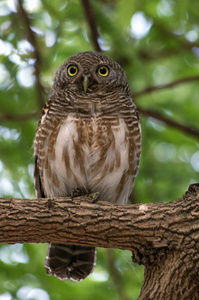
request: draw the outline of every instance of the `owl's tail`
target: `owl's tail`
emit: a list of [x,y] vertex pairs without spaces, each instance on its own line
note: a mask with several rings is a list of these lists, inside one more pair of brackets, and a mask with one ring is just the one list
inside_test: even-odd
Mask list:
[[84,279],[91,273],[92,273],[96,264],[96,255],[97,253],[96,248],[91,247],[75,246],[56,244],[50,244],[47,254],[45,262],[45,268],[48,275],[54,276],[62,280],[80,281]]

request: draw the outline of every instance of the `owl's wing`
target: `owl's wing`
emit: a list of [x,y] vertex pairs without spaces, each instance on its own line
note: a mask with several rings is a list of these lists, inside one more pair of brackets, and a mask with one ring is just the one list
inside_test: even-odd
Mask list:
[[43,120],[44,120],[48,113],[50,109],[52,102],[51,97],[45,104],[42,110],[42,114],[38,124],[37,131],[40,126]]
[[[35,154],[34,159],[34,184],[37,198],[45,198],[45,196],[41,181],[41,178],[39,173],[38,158],[37,154]],[[49,99],[44,106],[42,110],[42,115],[39,121],[37,129],[39,128],[42,122],[48,113],[51,105],[52,103],[51,99]]]
[[36,154],[34,157],[34,184],[37,198],[45,198],[45,196],[42,185],[41,180],[39,173],[38,161],[38,157]]

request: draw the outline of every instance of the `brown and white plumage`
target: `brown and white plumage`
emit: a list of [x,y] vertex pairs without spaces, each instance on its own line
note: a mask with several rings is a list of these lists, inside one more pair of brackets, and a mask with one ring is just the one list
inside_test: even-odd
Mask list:
[[[69,196],[77,188],[88,193],[100,192],[99,200],[109,201],[116,204],[121,204],[125,202],[131,192],[139,166],[141,146],[141,133],[139,120],[136,108],[131,98],[130,91],[124,71],[115,61],[101,53],[88,51],[76,54],[67,60],[56,73],[50,99],[43,110],[43,114],[38,126],[34,143],[35,167],[35,186],[37,197]],[[95,248],[58,245],[51,244],[48,251],[45,266],[48,274],[64,280],[69,279],[76,281],[82,280],[90,274],[95,266],[96,254]],[[71,74],[70,69],[75,73]]]

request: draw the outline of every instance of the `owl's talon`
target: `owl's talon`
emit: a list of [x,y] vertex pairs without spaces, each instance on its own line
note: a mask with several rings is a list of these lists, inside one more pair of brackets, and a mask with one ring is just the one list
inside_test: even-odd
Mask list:
[[92,200],[92,203],[96,203],[100,194],[99,192],[97,192],[89,194],[89,198],[93,199]]
[[71,199],[72,201],[74,197],[79,197],[84,195],[84,194],[81,189],[77,188],[75,189],[71,192]]

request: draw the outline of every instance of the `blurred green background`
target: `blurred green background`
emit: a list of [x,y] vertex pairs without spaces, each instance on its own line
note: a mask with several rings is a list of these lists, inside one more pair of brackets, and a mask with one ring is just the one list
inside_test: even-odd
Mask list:
[[[199,91],[199,4],[198,0],[156,0],[118,0],[112,1],[106,0],[90,1],[92,10],[90,16],[95,21],[91,28],[97,28],[97,41],[102,51],[120,63],[126,72],[132,92],[135,96],[134,100],[140,111],[143,139],[141,166],[130,201],[131,203],[161,201],[172,201],[182,196],[190,184],[198,181],[199,165],[199,127],[198,123]],[[69,57],[77,52],[96,49],[95,39],[91,37],[91,30],[85,10],[87,1],[70,0],[23,0],[1,0],[0,5],[0,197],[35,198],[33,183],[33,141],[43,102],[47,100],[55,70]],[[21,299],[50,300],[59,299],[107,299],[122,300],[137,299],[142,285],[144,267],[132,264],[130,251],[99,249],[96,269],[94,273],[81,283],[63,282],[53,277],[46,276],[43,264],[47,249],[47,244],[0,245],[0,300]],[[150,86],[156,87],[152,92],[143,91]],[[166,83],[174,83],[169,88],[163,88]],[[169,126],[170,119],[174,123]]]

